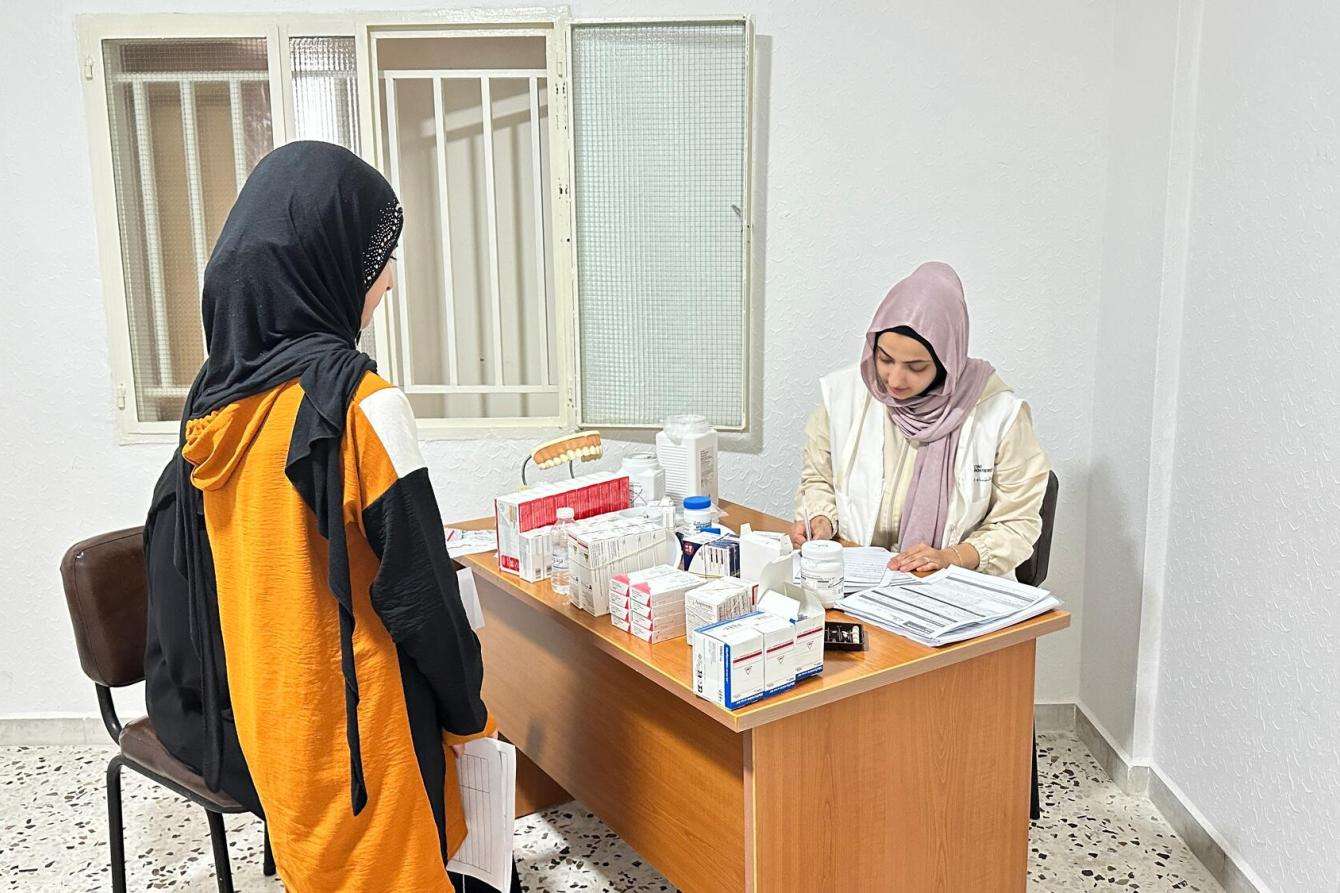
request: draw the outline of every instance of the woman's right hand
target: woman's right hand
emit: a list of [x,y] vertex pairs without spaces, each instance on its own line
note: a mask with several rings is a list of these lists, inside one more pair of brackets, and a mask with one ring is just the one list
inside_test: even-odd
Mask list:
[[[834,538],[834,532],[828,518],[821,516],[816,516],[810,520],[810,534],[809,539],[822,540],[830,540]],[[805,525],[803,521],[797,521],[789,532],[793,547],[799,549],[807,541]]]

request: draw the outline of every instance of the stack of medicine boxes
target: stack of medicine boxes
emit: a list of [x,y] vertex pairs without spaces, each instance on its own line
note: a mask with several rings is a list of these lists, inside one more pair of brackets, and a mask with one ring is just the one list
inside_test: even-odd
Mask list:
[[541,484],[529,489],[495,498],[495,509],[498,546],[497,556],[500,569],[534,582],[547,578],[549,569],[549,527],[555,523],[557,509],[565,507],[572,508],[576,519],[583,519],[627,509],[631,504],[629,476],[624,473],[601,473],[583,476],[566,481]]
[[664,563],[675,554],[672,535],[660,521],[642,517],[622,517],[616,514],[598,517],[576,523],[569,528],[568,548],[570,577],[569,601],[596,617],[609,613],[609,597],[612,578],[617,575],[646,569]]

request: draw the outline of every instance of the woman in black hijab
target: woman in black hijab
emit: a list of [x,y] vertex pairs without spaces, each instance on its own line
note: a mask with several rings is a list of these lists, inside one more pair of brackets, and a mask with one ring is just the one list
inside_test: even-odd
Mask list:
[[392,251],[401,231],[402,212],[393,190],[380,174],[343,147],[300,141],[277,149],[259,163],[237,198],[206,269],[202,309],[209,354],[186,399],[179,448],[158,482],[145,534],[151,586],[146,698],[155,728],[172,754],[200,771],[211,789],[224,791],[266,817],[279,872],[289,890],[450,890],[445,864],[466,835],[454,768],[460,744],[495,731],[479,695],[482,673],[479,645],[465,618],[406,396],[375,374],[375,363],[355,347],[360,329],[393,281]]

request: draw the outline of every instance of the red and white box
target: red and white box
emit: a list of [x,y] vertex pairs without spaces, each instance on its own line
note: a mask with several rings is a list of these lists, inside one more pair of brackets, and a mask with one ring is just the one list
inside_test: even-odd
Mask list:
[[559,508],[573,508],[574,519],[578,520],[630,508],[631,501],[629,477],[626,473],[609,472],[582,476],[570,480],[542,484],[523,491],[497,497],[494,502],[498,543],[497,557],[500,569],[513,574],[520,574],[523,547],[522,534],[553,525]]

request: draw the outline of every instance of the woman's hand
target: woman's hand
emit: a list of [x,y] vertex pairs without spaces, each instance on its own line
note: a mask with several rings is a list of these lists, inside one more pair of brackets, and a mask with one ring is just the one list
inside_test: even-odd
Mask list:
[[[820,540],[833,540],[834,532],[828,518],[821,516],[816,516],[810,520],[810,534],[809,539]],[[793,547],[799,549],[807,540],[804,521],[797,521],[793,526],[790,532],[790,536]]]
[[[458,760],[465,755],[465,745],[461,744],[450,745]],[[496,739],[499,734],[495,731],[491,734],[483,737],[493,738]]]
[[912,572],[927,572],[942,569],[958,562],[956,552],[951,549],[937,550],[923,543],[894,555],[888,564],[888,568],[895,571]]

